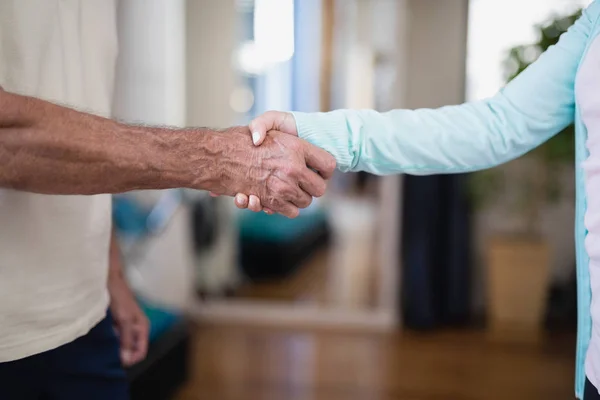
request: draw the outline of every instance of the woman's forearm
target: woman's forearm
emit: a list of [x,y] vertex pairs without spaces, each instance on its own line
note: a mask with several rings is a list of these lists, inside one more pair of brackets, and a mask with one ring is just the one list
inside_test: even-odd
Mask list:
[[334,154],[342,171],[366,171],[379,175],[405,173],[417,175],[468,172],[492,167],[515,158],[539,145],[566,126],[573,119],[566,112],[562,118],[552,119],[525,119],[520,111],[503,96],[499,95],[493,99],[437,109],[398,110],[382,113],[371,110],[339,110],[319,115],[295,113],[300,137],[324,148]]
[[409,173],[422,174],[465,172],[491,167],[515,158],[543,143],[574,120],[575,106],[575,78],[592,29],[600,18],[600,2],[595,2],[582,12],[582,17],[550,48],[534,63],[491,99],[437,109],[402,110],[380,113],[370,110],[340,110],[327,113],[294,113],[299,137],[325,149],[335,156],[340,169],[348,171],[364,170],[377,174]]

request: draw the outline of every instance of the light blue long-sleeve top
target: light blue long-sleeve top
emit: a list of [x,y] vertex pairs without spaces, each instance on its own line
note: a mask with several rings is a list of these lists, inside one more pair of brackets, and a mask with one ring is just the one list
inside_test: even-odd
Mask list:
[[578,327],[576,381],[576,396],[582,400],[585,379],[584,362],[591,334],[589,260],[584,247],[584,240],[587,233],[583,222],[586,206],[584,179],[581,164],[588,156],[585,144],[587,131],[580,117],[575,92],[577,73],[591,43],[600,34],[600,0],[595,0],[583,13],[582,17],[562,36],[557,44],[540,56],[538,60],[523,72],[496,95],[489,99],[436,109],[398,110],[382,113],[370,110],[339,110],[326,113],[294,113],[300,137],[328,151],[336,157],[340,171],[366,171],[380,175],[400,173],[417,174],[459,173],[484,169],[498,165],[518,157],[538,146],[573,122],[576,127],[576,240],[578,295]]

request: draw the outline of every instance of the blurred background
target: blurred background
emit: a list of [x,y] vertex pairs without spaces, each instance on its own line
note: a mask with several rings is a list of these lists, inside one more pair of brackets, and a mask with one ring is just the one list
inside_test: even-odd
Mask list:
[[[152,323],[152,343],[148,360],[130,370],[135,399],[414,399],[572,399],[576,320],[574,222],[573,128],[569,128],[524,158],[492,170],[468,175],[375,177],[367,174],[336,174],[330,184],[331,190],[294,220],[237,210],[231,198],[211,198],[207,193],[181,190],[136,192],[115,196],[114,217],[129,278]],[[397,108],[437,107],[490,97],[534,60],[571,25],[588,0],[123,0],[119,1],[119,54],[114,116],[121,120],[155,125],[217,127],[246,124],[255,116],[270,109],[315,112],[343,108],[370,108],[382,111]]]

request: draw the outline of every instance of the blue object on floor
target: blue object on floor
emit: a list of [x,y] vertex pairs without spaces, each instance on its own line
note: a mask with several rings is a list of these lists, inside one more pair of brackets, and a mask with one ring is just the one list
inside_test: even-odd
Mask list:
[[326,210],[317,207],[310,209],[303,210],[297,218],[289,219],[280,215],[268,215],[264,213],[241,212],[238,220],[240,245],[239,250],[239,263],[242,274],[248,279],[255,282],[284,279],[294,273],[313,252],[327,244],[330,232]]
[[296,219],[290,219],[279,214],[273,215],[268,215],[264,213],[256,213],[247,211],[240,213],[239,221],[240,237],[241,240],[258,240],[268,242],[289,242],[295,240],[304,234],[322,225],[326,218],[325,210],[317,209],[309,213],[301,214]]
[[183,319],[182,315],[175,312],[165,310],[165,309],[151,305],[143,300],[138,299],[138,303],[149,320],[150,324],[150,332],[149,339],[151,343]]

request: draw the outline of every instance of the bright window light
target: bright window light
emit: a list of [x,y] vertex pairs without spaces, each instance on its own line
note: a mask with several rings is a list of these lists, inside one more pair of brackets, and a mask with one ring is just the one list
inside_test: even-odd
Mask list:
[[237,62],[238,68],[248,74],[255,75],[263,73],[268,66],[264,58],[257,47],[256,42],[252,41],[246,41],[239,46],[236,56],[237,56]]
[[265,64],[270,64],[288,61],[291,59],[294,53],[294,0],[255,0],[254,25],[254,38],[258,50],[265,60]]
[[261,74],[272,65],[285,62],[291,59],[294,53],[294,0],[255,0],[254,7],[254,40],[243,43],[238,50],[236,60],[239,68],[249,74]]

